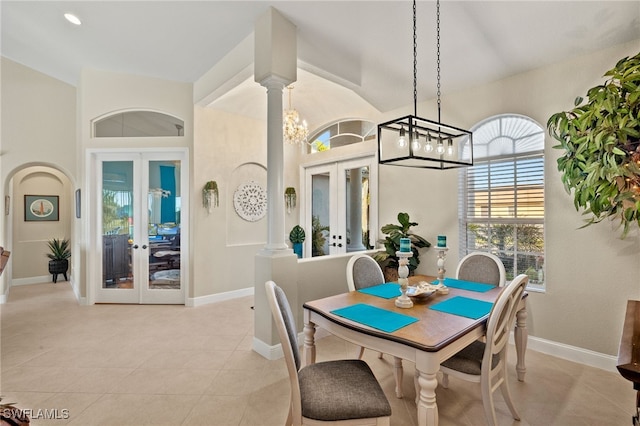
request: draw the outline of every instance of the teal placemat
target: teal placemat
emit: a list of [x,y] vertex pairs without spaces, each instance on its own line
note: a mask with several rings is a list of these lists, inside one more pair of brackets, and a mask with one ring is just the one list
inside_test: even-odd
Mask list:
[[480,318],[487,314],[491,311],[493,304],[489,302],[469,298],[461,296],[456,296],[431,306],[430,309],[474,319]]
[[358,290],[359,291],[368,294],[387,299],[396,297],[401,296],[400,285],[396,283],[384,283],[378,285]]
[[363,304],[356,304],[331,311],[331,313],[368,326],[390,333],[417,321],[417,318],[379,308],[374,306]]
[[461,289],[466,290],[478,292],[485,292],[490,290],[496,287],[490,284],[488,284],[461,280],[453,278],[444,278],[444,285],[451,288]]

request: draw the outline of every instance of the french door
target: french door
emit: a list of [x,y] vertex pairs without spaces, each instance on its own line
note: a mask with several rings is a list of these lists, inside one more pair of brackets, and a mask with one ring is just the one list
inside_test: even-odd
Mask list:
[[141,303],[184,304],[187,267],[187,227],[185,221],[188,217],[188,176],[186,168],[186,153],[182,151],[168,152],[144,152],[97,153],[95,159],[95,196],[94,203],[96,214],[93,224],[96,248],[93,260],[96,272],[94,301],[98,303]]
[[304,175],[304,203],[303,222],[307,237],[304,243],[304,257],[313,257],[366,250],[374,247],[377,234],[377,169],[374,156],[306,167]]

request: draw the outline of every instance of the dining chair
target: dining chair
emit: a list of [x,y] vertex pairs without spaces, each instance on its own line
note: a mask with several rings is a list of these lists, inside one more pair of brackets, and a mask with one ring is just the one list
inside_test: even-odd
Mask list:
[[456,273],[456,278],[463,280],[485,283],[503,287],[506,282],[506,273],[504,265],[498,257],[490,253],[477,251],[469,253],[460,260],[457,266]]
[[441,364],[442,380],[442,386],[447,389],[449,385],[449,375],[465,380],[481,384],[481,393],[487,424],[493,426],[497,424],[494,405],[493,392],[499,388],[512,415],[515,420],[521,419],[512,400],[507,379],[507,345],[514,321],[518,305],[523,295],[528,279],[527,274],[520,274],[503,289],[493,306],[488,318],[486,333],[486,343],[477,340]]
[[[362,253],[353,256],[348,260],[346,273],[349,292],[354,291],[381,284],[385,282],[384,274],[378,262],[369,255]],[[401,358],[394,357],[394,373],[396,384],[395,390],[397,398],[403,398],[402,386],[403,370]],[[364,352],[364,347],[359,347],[358,359],[362,359]],[[383,354],[379,353],[378,358],[382,358]]]
[[281,342],[290,381],[291,392],[290,405],[286,425],[316,425],[325,423],[351,425],[389,425],[391,413],[390,404],[372,371],[365,361],[357,359],[325,361],[301,367],[301,356],[297,338],[297,330],[292,312],[285,292],[272,281],[267,281],[265,285],[267,297]]

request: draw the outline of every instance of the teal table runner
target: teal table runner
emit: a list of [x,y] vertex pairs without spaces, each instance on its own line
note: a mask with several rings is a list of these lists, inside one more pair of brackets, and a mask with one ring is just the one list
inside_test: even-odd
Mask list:
[[418,321],[417,318],[379,308],[374,306],[363,304],[356,304],[349,306],[333,310],[331,313],[385,332],[391,333],[403,327]]
[[[496,287],[490,284],[481,283],[462,280],[457,279],[453,278],[445,278],[443,284],[448,287],[453,288],[472,291],[479,292],[486,292]],[[437,283],[437,281],[434,282]]]
[[491,311],[493,304],[489,302],[469,298],[461,296],[456,296],[431,306],[430,309],[473,319],[477,319],[482,317]]
[[400,285],[396,283],[385,283],[377,285],[358,290],[360,292],[383,298],[390,299],[401,295]]

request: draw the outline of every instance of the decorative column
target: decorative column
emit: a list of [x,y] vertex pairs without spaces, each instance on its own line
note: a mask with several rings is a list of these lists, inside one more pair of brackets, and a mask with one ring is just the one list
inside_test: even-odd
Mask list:
[[267,242],[265,249],[269,251],[288,250],[285,240],[285,207],[281,196],[284,192],[284,179],[283,175],[284,163],[283,128],[283,103],[282,99],[283,91],[287,84],[285,80],[275,76],[271,76],[259,83],[267,89],[267,217]]
[[255,351],[272,360],[273,354],[272,347],[279,343],[278,333],[272,318],[265,290],[265,281],[274,280],[285,292],[292,306],[302,306],[298,302],[298,258],[285,242],[285,229],[284,180],[283,111],[283,89],[289,84],[297,80],[297,50],[296,27],[274,8],[270,6],[267,11],[259,17],[255,24],[254,39],[254,80],[267,89],[267,140],[266,144],[267,156],[267,239],[266,246],[255,256],[254,305],[254,337],[252,346]]
[[288,247],[285,241],[285,208],[282,196],[284,188],[283,103],[283,89],[291,83],[297,80],[297,27],[271,6],[256,22],[255,26],[254,67],[254,77],[255,81],[267,88],[267,218],[268,225],[266,252],[278,255],[288,252],[293,253]]

